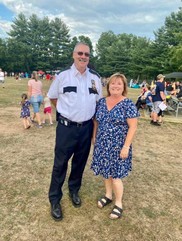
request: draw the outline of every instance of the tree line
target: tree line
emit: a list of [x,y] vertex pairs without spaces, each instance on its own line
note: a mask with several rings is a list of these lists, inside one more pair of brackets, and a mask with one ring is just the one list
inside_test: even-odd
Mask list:
[[72,63],[72,52],[76,43],[80,41],[86,42],[90,46],[91,52],[90,62],[91,66],[95,67],[101,76],[107,77],[116,72],[122,72],[129,78],[138,78],[153,79],[159,73],[165,73],[182,71],[182,8],[176,13],[171,13],[170,16],[166,17],[164,25],[154,33],[154,40],[147,39],[146,37],[139,37],[135,35],[123,33],[119,34],[115,34],[111,31],[101,33],[100,37],[96,44],[95,55],[93,49],[93,45],[89,37],[82,36],[70,38],[69,29],[63,21],[59,18],[51,20],[47,17],[40,19],[35,13],[28,18],[22,13],[17,16],[13,22],[11,31],[8,33],[9,37],[5,39],[0,39],[0,67],[9,72],[29,72],[40,69],[44,71],[57,70],[62,70]]

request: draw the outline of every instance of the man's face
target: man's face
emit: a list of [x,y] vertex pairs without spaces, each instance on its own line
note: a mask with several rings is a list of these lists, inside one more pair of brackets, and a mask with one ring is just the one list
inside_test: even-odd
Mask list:
[[88,46],[84,45],[78,45],[74,52],[73,51],[73,55],[74,63],[77,69],[82,73],[84,72],[89,62],[90,51]]

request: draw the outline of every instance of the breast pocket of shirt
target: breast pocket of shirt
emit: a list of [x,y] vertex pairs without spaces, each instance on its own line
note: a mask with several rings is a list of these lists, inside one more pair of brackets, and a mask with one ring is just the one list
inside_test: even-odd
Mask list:
[[74,92],[72,93],[77,93],[77,87],[73,86],[66,86],[68,87],[63,87],[63,93],[69,93]]
[[89,88],[89,94],[98,94],[98,93],[96,88]]
[[63,93],[69,102],[69,104],[74,104],[76,102],[77,98],[77,87],[73,86],[65,86],[67,87],[63,87]]

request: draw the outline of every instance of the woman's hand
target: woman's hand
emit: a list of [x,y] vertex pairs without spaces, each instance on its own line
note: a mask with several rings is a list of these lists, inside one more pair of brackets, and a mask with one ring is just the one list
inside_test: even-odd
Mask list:
[[91,140],[92,145],[96,144],[95,143],[95,141],[96,137],[94,135]]
[[120,152],[120,158],[125,159],[128,157],[129,151],[129,147],[127,147],[123,146]]

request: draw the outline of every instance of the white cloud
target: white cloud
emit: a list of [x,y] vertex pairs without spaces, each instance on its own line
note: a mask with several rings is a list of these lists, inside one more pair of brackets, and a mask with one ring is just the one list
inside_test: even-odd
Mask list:
[[[72,0],[20,0],[0,0],[0,3],[2,3],[16,15],[22,12],[28,17],[32,14],[35,14],[39,17],[47,16],[51,19],[58,17],[62,19],[68,27],[72,36],[85,35],[91,38],[93,42],[97,41],[101,33],[111,30],[116,33],[132,33],[136,35],[149,37],[150,39],[153,35],[153,31],[160,27],[164,24],[165,18],[170,15],[173,11],[177,11],[181,4],[181,0],[129,0],[92,0],[91,2],[83,0],[78,1]],[[1,29],[8,29],[7,26],[10,26],[10,23],[5,23],[2,18],[0,26]],[[0,37],[2,36],[2,32],[0,32]]]
[[9,22],[0,20],[0,36],[5,36],[6,38],[7,35],[7,31],[8,33],[11,29],[11,24],[13,23]]

